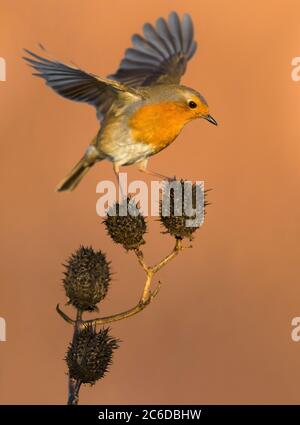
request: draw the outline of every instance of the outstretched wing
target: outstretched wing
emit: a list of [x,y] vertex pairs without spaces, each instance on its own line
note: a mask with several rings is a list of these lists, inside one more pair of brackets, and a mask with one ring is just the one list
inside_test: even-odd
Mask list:
[[155,28],[147,22],[143,27],[144,37],[135,33],[132,38],[133,47],[126,50],[125,55],[116,73],[107,77],[134,87],[163,83],[179,83],[181,77],[185,72],[187,63],[192,57],[196,51],[197,45],[194,39],[193,24],[191,18],[188,14],[184,15],[181,22],[176,12],[172,12],[169,16],[168,21],[163,18],[159,18],[156,22]]
[[101,119],[103,114],[107,111],[111,104],[120,93],[134,94],[134,90],[131,89],[118,82],[111,80],[99,78],[98,76],[88,73],[74,66],[68,65],[56,60],[47,59],[25,49],[25,52],[31,56],[23,58],[38,72],[33,75],[43,78],[52,89],[65,98],[80,102],[85,102],[94,106],[97,110],[97,116]]

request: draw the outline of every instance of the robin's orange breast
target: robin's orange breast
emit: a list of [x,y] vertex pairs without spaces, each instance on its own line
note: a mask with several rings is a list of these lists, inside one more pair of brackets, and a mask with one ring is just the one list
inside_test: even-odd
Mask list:
[[167,101],[153,104],[147,104],[139,108],[132,116],[129,120],[129,128],[131,129],[133,141],[137,143],[143,143],[151,145],[155,152],[157,152],[169,145],[178,135],[184,125],[193,118],[181,103]]

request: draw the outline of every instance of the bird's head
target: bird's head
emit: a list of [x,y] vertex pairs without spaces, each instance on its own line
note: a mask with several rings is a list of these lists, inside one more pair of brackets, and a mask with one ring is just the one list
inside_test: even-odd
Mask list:
[[209,110],[207,102],[201,94],[194,90],[184,86],[172,85],[169,86],[157,85],[147,90],[148,98],[145,103],[139,104],[130,117],[129,126],[135,133],[135,139],[145,142],[145,140],[154,145],[161,144],[165,146],[172,142],[178,135],[185,124],[194,119],[199,118],[203,118],[215,125],[218,125],[214,118],[209,114]]
[[208,103],[202,95],[196,91],[190,88],[183,86],[179,86],[175,91],[174,101],[178,102],[178,106],[180,105],[182,109],[182,114],[184,114],[187,121],[198,118],[202,118],[205,119],[216,126],[217,124],[216,120],[210,115],[209,110]]

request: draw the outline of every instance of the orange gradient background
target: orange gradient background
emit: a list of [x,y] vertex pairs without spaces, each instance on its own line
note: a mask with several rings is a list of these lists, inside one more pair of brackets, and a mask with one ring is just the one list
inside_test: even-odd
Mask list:
[[[299,244],[300,220],[299,183],[300,84],[291,80],[291,58],[300,55],[299,0],[240,1],[202,0],[171,1],[35,0],[2,0],[0,4],[0,54],[7,62],[7,82],[0,82],[1,198],[1,271],[0,314],[7,322],[7,342],[0,342],[0,403],[42,404],[65,403],[67,395],[66,365],[63,360],[73,330],[55,313],[55,305],[67,302],[62,286],[62,263],[81,243],[106,252],[114,273],[110,293],[101,307],[101,314],[106,315],[129,308],[137,302],[145,278],[133,254],[112,243],[95,211],[98,196],[94,190],[101,179],[114,179],[111,164],[104,162],[93,168],[73,193],[55,193],[54,188],[79,158],[99,127],[92,107],[64,100],[45,86],[42,80],[31,76],[31,71],[21,59],[23,47],[35,50],[38,42],[42,42],[52,55],[64,61],[72,60],[85,70],[105,76],[116,69],[133,32],[139,32],[144,22],[151,22],[175,9],[179,13],[189,12],[194,20],[198,50],[188,67],[183,83],[200,91],[209,101],[211,113],[220,124],[217,128],[204,121],[195,121],[186,127],[173,145],[150,160],[151,168],[164,174],[205,181],[206,188],[214,188],[209,194],[210,205],[204,226],[197,232],[192,249],[188,249],[159,273],[164,287],[151,306],[139,315],[113,325],[111,333],[122,340],[109,374],[92,388],[82,387],[79,402],[97,404],[120,403],[300,403],[300,345],[291,340],[291,319],[300,315]],[[148,263],[154,263],[168,253],[174,243],[168,235],[163,235],[158,222],[150,218],[145,255]],[[129,178],[150,180],[132,167],[128,167]],[[70,307],[65,307],[69,314],[75,314]]]

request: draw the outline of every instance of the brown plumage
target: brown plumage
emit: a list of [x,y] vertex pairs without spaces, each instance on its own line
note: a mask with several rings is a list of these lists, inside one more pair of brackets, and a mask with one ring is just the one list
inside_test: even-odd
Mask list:
[[[190,16],[186,14],[181,21],[176,13],[172,11],[167,22],[163,17],[157,20],[155,27],[150,24],[144,24],[144,36],[136,34],[132,37],[133,47],[126,50],[125,54],[116,73],[111,75],[106,79],[86,72],[76,67],[51,59],[47,59],[26,50],[30,57],[23,58],[37,71],[35,75],[43,78],[50,87],[63,97],[76,101],[89,103],[95,107],[101,124],[101,128],[81,159],[62,182],[57,186],[57,191],[73,190],[94,163],[107,159],[112,162],[116,173],[122,165],[138,164],[140,170],[150,173],[147,169],[147,162],[149,157],[159,152],[173,142],[185,124],[194,118],[204,118],[214,124],[216,123],[209,113],[207,102],[200,93],[190,88],[180,85],[180,80],[185,71],[187,63],[196,51],[196,43],[194,39],[193,26]],[[151,174],[162,176],[156,173]]]

